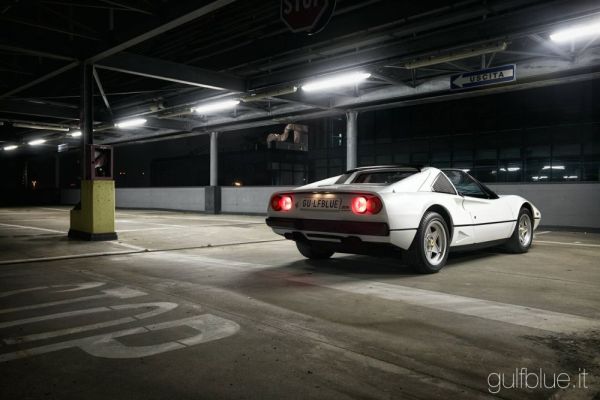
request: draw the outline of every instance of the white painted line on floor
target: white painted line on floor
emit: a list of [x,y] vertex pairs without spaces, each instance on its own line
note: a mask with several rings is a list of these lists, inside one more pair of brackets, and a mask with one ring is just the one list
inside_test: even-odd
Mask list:
[[101,299],[109,297],[125,299],[148,295],[147,293],[126,287],[119,287],[119,288],[103,290],[101,294],[80,297],[55,301],[11,308],[4,309],[0,309],[0,314],[43,308],[54,306],[74,303],[91,300]]
[[291,277],[287,280],[363,295],[371,296],[387,300],[400,301],[408,304],[496,321],[559,333],[570,333],[595,329],[600,329],[600,321],[580,316],[550,311],[536,308],[498,302],[403,286],[384,283],[375,281],[351,280],[340,282],[340,276],[314,275],[308,278],[304,277]]
[[553,232],[551,231],[542,231],[540,232],[534,232],[534,235],[542,235]]
[[156,227],[154,228],[150,228],[130,229],[116,229],[117,233],[134,232],[146,231],[163,230],[172,229],[168,227]]
[[97,307],[93,308],[72,311],[39,316],[9,321],[4,322],[0,322],[0,329],[27,324],[56,319],[62,318],[73,317],[95,313],[110,311],[109,307]]
[[0,298],[6,297],[18,294],[27,293],[33,291],[61,288],[70,287],[72,288],[70,289],[57,290],[53,291],[59,293],[70,292],[94,288],[105,285],[105,282],[85,282],[83,283],[79,283],[65,284],[33,287],[13,290],[10,291],[0,292]]
[[[143,247],[142,247],[127,243],[121,242],[117,242],[113,244],[115,244],[123,247],[128,248],[139,251],[145,251],[148,249]],[[118,231],[121,232],[123,231]]]
[[175,309],[178,305],[177,303],[167,302],[154,302],[152,303],[143,303],[129,304],[105,307],[100,307],[48,315],[20,320],[12,321],[2,324],[0,324],[0,328],[5,327],[2,325],[12,326],[49,320],[64,318],[101,312],[146,308],[152,308],[152,310],[140,313],[129,317],[125,317],[107,321],[79,326],[71,328],[66,328],[53,331],[34,334],[4,339],[5,343],[10,345],[19,343],[45,339],[73,334],[109,327],[153,317]]
[[[129,329],[51,344],[8,353],[0,354],[0,362],[4,362],[65,349],[77,347],[91,355],[96,357],[122,359],[146,357],[170,351],[184,348],[229,337],[239,331],[240,327],[237,323],[211,314],[202,315]],[[115,339],[121,337],[158,331],[177,327],[188,327],[195,331],[193,335],[184,339],[145,346],[128,346]]]
[[73,259],[82,258],[86,258],[104,256],[118,255],[131,254],[137,251],[145,251],[145,249],[141,249],[143,250],[129,251],[125,250],[121,251],[103,252],[85,253],[79,254],[74,254],[65,256],[43,257],[23,259],[19,259],[5,260],[0,261],[0,265],[6,265],[28,263],[37,262],[41,262]]
[[31,226],[18,225],[1,223],[0,222],[0,226],[8,227],[11,228],[28,229],[44,231],[56,233],[62,233],[67,234],[67,232],[65,232],[57,230],[42,228],[35,227]]
[[550,244],[555,245],[553,244],[571,246],[590,247],[600,247],[600,244],[585,244],[577,242],[567,242],[549,241],[545,241],[535,240],[534,244]]
[[65,212],[70,212],[71,209],[62,209],[58,208],[42,207],[37,207],[40,209],[51,210]]

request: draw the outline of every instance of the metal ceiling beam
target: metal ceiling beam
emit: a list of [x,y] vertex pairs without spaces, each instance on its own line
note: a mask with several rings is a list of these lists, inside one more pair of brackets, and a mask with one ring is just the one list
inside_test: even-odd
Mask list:
[[[169,22],[126,41],[116,46],[106,50],[86,60],[87,63],[94,63],[150,39],[175,28],[186,23],[210,13],[225,6],[235,2],[237,0],[217,0],[191,12],[183,15]],[[42,76],[26,84],[11,90],[0,95],[0,99],[10,96],[50,79],[79,65],[79,61],[75,61],[50,73]]]
[[79,65],[79,61],[74,61],[58,69],[40,77],[28,83],[13,89],[0,95],[0,99],[2,99],[25,90],[38,84],[46,81],[54,77],[74,68]]
[[121,52],[131,47],[185,24],[210,13],[235,2],[237,0],[218,0],[212,2],[189,13],[183,15],[169,22],[126,41],[116,46],[106,50],[88,59],[87,62],[92,63],[96,63],[101,60]]
[[75,61],[74,58],[41,51],[14,46],[0,44],[0,50],[18,53],[32,56],[58,60],[71,61]]
[[191,131],[194,125],[192,121],[184,121],[178,120],[164,119],[153,117],[146,117],[146,122],[144,126],[156,129],[165,129],[177,131]]
[[5,99],[0,101],[0,112],[13,114],[17,114],[68,120],[75,120],[79,118],[79,114],[77,109],[62,107],[50,104],[36,102],[32,102],[16,100]]
[[246,92],[246,86],[245,80],[235,76],[188,65],[181,64],[129,53],[120,53],[102,60],[95,64],[97,68],[100,68],[135,75],[212,89],[221,90],[227,90],[237,92]]
[[112,110],[109,102],[105,92],[96,68],[94,66],[93,71],[93,76],[99,91],[104,104],[108,112],[108,113],[112,115]]
[[107,4],[118,7],[119,8],[131,11],[149,15],[153,15],[153,13],[149,11],[142,9],[133,7],[123,3],[109,0],[98,0],[100,1]]

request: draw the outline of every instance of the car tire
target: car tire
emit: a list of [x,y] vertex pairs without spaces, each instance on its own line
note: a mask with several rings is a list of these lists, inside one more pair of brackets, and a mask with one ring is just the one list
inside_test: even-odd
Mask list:
[[331,257],[334,253],[334,251],[318,245],[309,242],[301,241],[296,241],[296,245],[300,253],[305,257],[311,259],[326,259]]
[[435,212],[427,212],[423,217],[411,246],[405,254],[405,260],[410,267],[417,272],[423,274],[437,273],[443,268],[446,263],[449,251],[450,241],[451,243],[448,226],[441,215]]
[[527,252],[531,246],[533,238],[533,221],[531,213],[527,208],[521,208],[517,220],[513,233],[505,245],[505,249],[512,253],[518,254]]

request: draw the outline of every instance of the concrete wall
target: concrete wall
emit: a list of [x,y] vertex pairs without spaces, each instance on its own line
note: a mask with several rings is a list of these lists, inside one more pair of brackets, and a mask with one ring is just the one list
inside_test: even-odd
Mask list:
[[600,183],[554,183],[542,184],[507,184],[487,185],[499,194],[512,194],[519,195],[531,201],[542,213],[541,226],[589,228],[600,229]]
[[[498,184],[489,186],[499,194],[514,194],[519,195],[533,202],[542,212],[542,226],[572,227],[600,229],[600,183],[576,183],[562,184],[542,183],[540,184]],[[196,211],[205,211],[205,195],[203,187],[179,187],[175,188],[117,188],[116,193],[116,207],[131,208],[147,208]],[[222,211],[228,213],[265,213],[268,201],[273,192],[288,190],[293,187],[251,187],[222,187]],[[61,191],[61,204],[74,204],[79,201],[79,190],[69,189]]]
[[[116,188],[116,207],[127,208],[158,209],[193,211],[205,211],[205,192],[203,187],[170,187],[166,188]],[[79,200],[79,189],[67,189],[61,191],[61,204],[76,204]]]
[[222,201],[221,208],[223,212],[236,213],[266,213],[268,203],[272,194],[276,191],[283,191],[293,189],[293,187],[282,186],[272,187],[249,187],[223,187],[221,194]]

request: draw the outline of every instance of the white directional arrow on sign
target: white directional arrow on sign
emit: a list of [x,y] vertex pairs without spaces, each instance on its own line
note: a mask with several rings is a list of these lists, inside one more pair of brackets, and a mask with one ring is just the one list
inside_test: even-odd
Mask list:
[[454,75],[451,78],[451,89],[457,89],[468,88],[489,85],[512,81],[516,80],[515,69],[515,65],[505,65],[507,66],[496,67],[488,69]]

